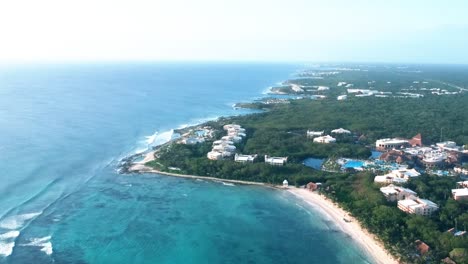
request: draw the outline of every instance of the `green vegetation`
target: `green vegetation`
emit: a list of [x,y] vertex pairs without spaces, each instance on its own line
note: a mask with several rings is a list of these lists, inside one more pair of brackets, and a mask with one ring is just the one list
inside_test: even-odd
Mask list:
[[[461,144],[468,144],[468,94],[461,94],[454,96],[429,96],[417,99],[401,98],[352,98],[346,101],[326,100],[313,101],[305,99],[292,101],[286,105],[277,105],[267,113],[249,116],[233,117],[233,121],[242,124],[246,129],[250,129],[253,133],[272,134],[276,132],[295,133],[304,140],[306,129],[329,131],[341,127],[366,136],[366,143],[373,144],[377,138],[402,137],[410,138],[418,133],[422,134],[424,143],[434,143],[440,140],[451,140]],[[257,140],[249,137],[247,143]],[[275,138],[280,138],[279,134]]]
[[[392,253],[411,263],[437,263],[441,259],[447,257],[453,248],[468,248],[468,236],[456,237],[446,231],[451,228],[457,223],[460,230],[468,225],[468,205],[457,202],[450,198],[450,191],[455,185],[456,179],[447,177],[438,177],[424,175],[410,182],[407,187],[416,191],[419,196],[432,200],[440,206],[440,210],[430,218],[416,215],[407,215],[397,208],[396,202],[387,202],[379,191],[379,187],[373,183],[373,175],[369,173],[359,173],[357,174],[350,174],[345,177],[331,177],[324,179],[324,194],[337,202],[359,220],[363,226],[380,238]],[[420,239],[430,246],[431,250],[421,258],[416,255],[414,241]],[[456,263],[468,263],[466,260]]]
[[[212,161],[206,158],[206,153],[211,150],[211,144],[207,143],[192,145],[174,144],[160,151],[158,159],[146,164],[162,171],[173,172],[168,167],[175,167],[181,169],[180,173],[195,175],[199,175],[216,177],[222,179],[231,179],[261,182],[276,184],[281,183],[284,179],[288,179],[292,183],[299,185],[305,184],[310,181],[311,176],[321,177],[325,173],[306,167],[301,164],[291,163],[281,167],[268,165],[264,163],[262,157],[259,158],[259,162],[242,164],[236,163],[231,160]],[[157,163],[164,164],[162,167]]]
[[[335,201],[354,216],[370,231],[378,236],[392,253],[411,263],[438,263],[442,259],[450,256],[459,263],[467,263],[468,236],[456,237],[445,231],[457,225],[459,230],[468,227],[468,205],[455,201],[451,197],[451,189],[455,187],[456,178],[424,175],[409,182],[406,187],[413,189],[420,197],[432,200],[441,207],[432,217],[408,215],[398,209],[395,202],[387,202],[373,181],[374,175],[368,172],[350,173],[317,171],[302,165],[302,161],[309,157],[334,159],[340,157],[367,159],[370,155],[370,148],[378,138],[399,137],[409,138],[421,132],[424,144],[432,144],[442,140],[451,140],[461,144],[468,144],[468,94],[437,96],[428,95],[419,99],[399,98],[364,98],[352,97],[342,102],[330,97],[324,100],[292,100],[290,104],[268,105],[269,112],[221,119],[206,124],[220,131],[225,123],[237,123],[246,129],[247,138],[236,146],[239,153],[260,155],[255,163],[236,164],[233,160],[211,161],[205,157],[211,149],[211,142],[194,145],[171,144],[159,149],[157,160],[146,164],[160,170],[173,172],[169,167],[180,168],[180,173],[278,184],[287,179],[293,185],[303,185],[311,181],[323,183],[322,192]],[[336,85],[337,80],[349,81],[361,86],[368,85],[367,80],[377,80],[376,88],[395,91],[416,81],[429,77],[422,74],[416,75],[401,71],[394,72],[391,76],[387,73],[377,71],[356,73],[348,72],[322,80],[310,79],[298,79],[293,82],[308,85]],[[323,130],[327,133],[341,127],[353,131],[353,135],[337,137],[337,144],[316,144],[306,137],[306,130]],[[288,156],[288,164],[279,167],[264,164],[263,155],[278,156]],[[414,244],[415,240],[421,240],[430,246],[430,252],[423,256],[418,256]],[[340,94],[344,89],[332,90],[331,94]],[[331,161],[330,168],[337,169]],[[218,133],[219,138],[224,133]]]

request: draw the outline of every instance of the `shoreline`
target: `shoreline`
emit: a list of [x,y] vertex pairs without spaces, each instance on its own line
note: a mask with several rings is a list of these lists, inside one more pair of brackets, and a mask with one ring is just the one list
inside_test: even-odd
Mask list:
[[[151,150],[143,153],[137,154],[144,157],[141,161],[135,163],[132,159],[136,155],[128,157],[124,165],[125,169],[124,174],[132,173],[143,174],[157,174],[163,176],[177,177],[181,178],[206,180],[216,182],[235,184],[261,186],[289,192],[291,194],[305,203],[309,206],[308,210],[321,214],[321,216],[331,219],[336,226],[345,234],[349,235],[353,241],[357,242],[361,250],[377,264],[398,264],[399,262],[386,250],[384,246],[378,239],[378,237],[370,233],[365,229],[361,225],[354,217],[349,216],[349,212],[345,211],[326,197],[303,188],[299,188],[292,186],[286,187],[260,182],[216,178],[216,177],[192,175],[160,171],[145,165],[148,162],[156,160],[155,153],[162,147],[175,141],[172,139],[158,146],[156,146]],[[183,131],[206,123],[207,121],[192,125],[173,130],[175,131]],[[273,87],[268,87],[269,94],[279,94],[284,95],[288,93],[272,93]],[[230,116],[222,116],[215,119],[230,118]],[[344,221],[345,216],[347,221]]]
[[[137,173],[141,174],[146,173],[153,174],[157,174],[165,176],[178,177],[182,178],[197,179],[207,180],[219,182],[234,183],[246,185],[255,185],[269,187],[278,188],[274,185],[260,182],[245,181],[241,180],[225,179],[213,177],[192,175],[176,173],[165,172],[156,170],[144,165],[144,163],[135,163],[127,170],[131,173]],[[151,152],[146,155],[145,159],[151,154],[155,152]]]
[[[286,191],[298,198],[310,206],[309,209],[322,214],[322,216],[330,218],[337,227],[344,233],[350,236],[352,240],[356,241],[361,249],[378,264],[398,264],[399,262],[390,254],[386,251],[384,246],[375,235],[373,235],[363,228],[359,222],[346,211],[324,196],[318,194],[303,188],[292,187],[284,188],[279,185],[266,184],[266,183],[226,179],[222,179],[214,177],[192,175],[164,172],[156,170],[144,165],[144,161],[138,163],[134,163],[129,169],[129,173],[141,173],[158,174],[164,176],[178,177],[182,178],[207,180],[217,182],[223,182],[236,184],[261,186]],[[145,155],[145,161],[154,160],[153,151]],[[344,215],[348,221],[344,221]]]
[[[308,204],[311,208],[325,216],[331,218],[334,223],[339,227],[341,231],[348,235],[359,244],[362,249],[378,264],[398,264],[399,262],[390,254],[385,249],[384,245],[380,242],[376,236],[371,234],[361,226],[359,222],[347,212],[325,197],[314,192],[301,188],[291,187],[286,190],[299,199]],[[344,216],[346,216],[348,222],[343,221]]]

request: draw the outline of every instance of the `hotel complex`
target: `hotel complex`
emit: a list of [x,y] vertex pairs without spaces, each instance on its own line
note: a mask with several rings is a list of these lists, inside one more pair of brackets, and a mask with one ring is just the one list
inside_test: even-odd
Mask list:
[[438,208],[437,204],[436,204],[431,201],[424,199],[419,198],[419,197],[412,196],[407,199],[398,201],[398,208],[403,211],[410,214],[415,214],[424,216],[428,216],[432,214],[434,212],[438,210]]
[[418,195],[417,194],[417,193],[409,189],[397,186],[391,185],[388,186],[380,188],[380,190],[389,202],[390,201],[395,201],[404,200],[409,197]]

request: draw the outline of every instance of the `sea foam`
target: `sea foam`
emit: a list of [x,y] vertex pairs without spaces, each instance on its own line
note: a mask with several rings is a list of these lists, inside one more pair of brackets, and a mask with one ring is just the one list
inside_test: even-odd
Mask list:
[[171,140],[173,135],[174,131],[173,129],[166,131],[159,133],[158,133],[153,142],[151,145],[156,146],[162,145],[162,144],[166,143]]
[[7,256],[11,255],[12,252],[15,245],[15,243],[13,242],[6,243],[0,242],[0,256]]
[[3,256],[7,256],[11,255],[12,252],[15,245],[15,244],[14,240],[19,236],[20,232],[16,230],[12,231],[10,231],[3,234],[0,234],[0,255]]
[[146,136],[145,139],[146,137],[146,141],[145,141],[147,145],[152,145],[154,142],[158,134],[158,132],[156,132],[150,136]]
[[51,236],[45,236],[47,237],[38,238],[34,238],[30,239],[30,243],[20,245],[23,246],[29,246],[40,247],[40,251],[44,252],[45,254],[50,255],[53,253],[53,249],[51,241]]
[[30,213],[11,216],[10,216],[4,219],[0,222],[0,228],[13,230],[14,229],[18,229],[22,227],[24,223],[25,222],[43,213],[41,212],[36,212],[34,213]]
[[2,234],[0,234],[0,240],[13,239],[19,236],[20,232],[16,230],[12,231],[10,231],[6,233]]

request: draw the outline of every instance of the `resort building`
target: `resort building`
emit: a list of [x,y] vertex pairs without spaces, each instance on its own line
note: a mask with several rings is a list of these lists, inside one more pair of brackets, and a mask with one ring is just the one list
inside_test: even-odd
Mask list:
[[452,193],[454,200],[459,201],[468,201],[468,188],[464,188],[462,189],[452,189]]
[[436,146],[440,148],[442,150],[450,150],[459,151],[459,147],[457,146],[455,142],[451,141],[444,141],[446,142],[442,142],[436,143]]
[[468,169],[467,169],[460,167],[455,167],[454,170],[456,173],[464,175],[468,175]]
[[238,143],[242,141],[242,138],[238,136],[234,136],[230,135],[231,136],[224,136],[220,139],[227,141],[233,141],[234,143]]
[[227,140],[217,140],[213,142],[213,146],[218,145],[230,145],[234,144],[234,142]]
[[417,193],[409,189],[397,186],[391,185],[388,186],[380,188],[380,190],[389,202],[390,201],[395,201],[404,200],[408,197],[417,195]]
[[347,99],[347,95],[341,95],[337,97],[337,100],[346,100]]
[[431,201],[417,197],[413,196],[410,196],[410,197],[404,200],[402,200],[398,201],[398,208],[403,211],[410,214],[415,214],[424,216],[428,216],[432,214],[434,212],[438,210],[438,208],[437,204],[436,204]]
[[241,126],[240,125],[232,124],[227,124],[223,126],[224,131],[225,130],[234,129],[238,130],[236,129],[241,129]]
[[212,150],[214,151],[221,152],[234,152],[236,151],[236,147],[232,145],[215,145]]
[[317,86],[317,91],[324,91],[329,90],[329,87],[325,86]]
[[291,83],[291,88],[294,92],[299,93],[301,93],[305,91],[301,88],[302,87],[296,84]]
[[205,141],[204,138],[200,138],[190,137],[189,138],[185,138],[181,140],[181,143],[189,145],[193,145],[204,142]]
[[420,173],[414,169],[400,168],[401,169],[394,170],[390,173],[397,177],[402,178],[409,179],[415,177],[417,177],[421,175],[421,173]]
[[364,95],[370,96],[374,94],[380,92],[376,90],[364,89],[347,89],[347,91],[349,94],[353,94]]
[[351,131],[341,128],[333,130],[332,129],[331,133],[336,134],[351,134]]
[[[237,143],[242,141],[242,137],[246,137],[245,130],[240,125],[232,124],[228,124],[224,126],[223,125],[223,129],[227,131],[229,135],[221,137],[221,140],[217,140],[213,142],[213,146],[212,151],[207,153],[207,158],[211,160],[218,160],[222,159],[226,157],[232,157],[236,151],[236,147],[232,144]],[[242,156],[238,161],[237,159],[234,161],[243,162],[245,158],[247,161],[251,161],[246,157],[242,157],[245,155],[239,155]]]
[[307,134],[305,134],[309,137],[313,137],[322,136],[324,132],[325,131],[315,131],[307,130]]
[[223,158],[223,154],[220,152],[214,151],[212,151],[207,153],[207,158],[211,160],[221,160]]
[[282,184],[284,188],[285,187],[288,187],[288,181],[285,179]]
[[419,240],[416,240],[415,243],[416,249],[419,253],[421,255],[425,255],[428,251],[429,253],[430,248],[427,244]]
[[408,144],[408,140],[404,139],[392,138],[394,139],[387,138],[385,139],[381,139],[377,140],[375,145],[377,149],[382,150],[392,149],[396,148],[400,148]]
[[388,162],[395,162],[399,164],[400,164],[409,160],[408,159],[404,152],[400,150],[390,150],[380,155],[378,159]]
[[394,179],[393,177],[386,174],[387,175],[383,175],[375,176],[374,178],[374,182],[376,183],[383,184],[387,184],[396,183],[399,181],[394,181]]
[[422,157],[424,154],[433,150],[431,147],[412,147],[410,148],[406,148],[402,151],[408,155],[414,157]]
[[346,82],[340,82],[336,85],[339,87],[343,86],[347,84]]
[[320,188],[321,184],[322,183],[316,183],[310,182],[306,185],[306,189],[310,191],[315,191]]
[[395,170],[394,170],[389,173],[385,175],[377,176],[375,176],[374,181],[376,183],[398,183],[400,184],[405,183],[411,178],[420,176],[421,174],[414,169],[410,169],[403,168]]
[[417,147],[415,146],[421,147],[423,146],[422,141],[422,135],[419,133],[412,138],[413,139],[408,140],[409,145],[413,146],[411,147]]
[[370,93],[356,94],[355,97],[368,97],[373,95],[375,94],[368,92]]
[[461,182],[457,182],[457,186],[460,188],[468,188],[468,181],[459,181]]
[[235,154],[234,161],[235,159],[235,162],[245,163],[248,162],[253,163],[256,158],[257,158],[257,154],[251,155],[247,155]]
[[446,158],[447,160],[447,154],[446,152],[435,150],[434,150],[424,153],[422,160],[421,160],[423,164],[427,167],[443,166],[445,163]]
[[313,141],[313,142],[318,143],[322,143],[326,144],[331,143],[335,143],[336,141],[336,139],[328,135],[324,136],[322,136],[314,138]]
[[287,157],[270,157],[267,155],[265,155],[265,163],[272,165],[281,166],[285,165],[287,161]]

